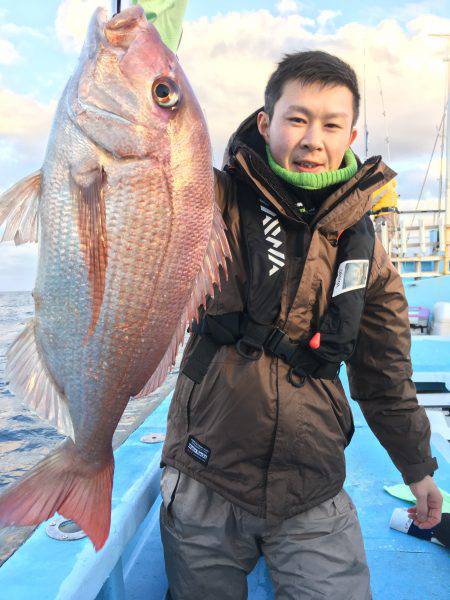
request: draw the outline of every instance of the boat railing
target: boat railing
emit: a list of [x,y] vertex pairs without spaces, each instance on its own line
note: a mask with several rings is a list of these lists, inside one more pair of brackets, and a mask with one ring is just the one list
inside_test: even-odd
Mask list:
[[393,232],[389,230],[388,222],[379,224],[377,230],[380,240],[398,271],[403,278],[412,278],[433,277],[450,274],[450,226],[443,223],[435,224],[428,224],[420,218],[416,223],[411,224],[401,223]]

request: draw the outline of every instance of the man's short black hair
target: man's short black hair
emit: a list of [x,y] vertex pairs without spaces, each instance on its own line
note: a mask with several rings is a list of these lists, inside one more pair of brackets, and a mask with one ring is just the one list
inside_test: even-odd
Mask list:
[[338,85],[346,86],[353,93],[353,117],[352,126],[354,126],[359,116],[360,95],[356,73],[352,67],[338,57],[323,51],[304,51],[291,54],[286,54],[270,77],[265,90],[265,111],[272,120],[275,104],[281,96],[285,85],[288,81],[297,80],[304,84],[318,83],[324,87]]

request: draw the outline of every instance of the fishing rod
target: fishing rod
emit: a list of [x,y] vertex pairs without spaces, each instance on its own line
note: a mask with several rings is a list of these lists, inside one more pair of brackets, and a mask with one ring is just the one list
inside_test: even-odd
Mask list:
[[112,16],[121,12],[121,10],[128,8],[133,5],[133,4],[132,0],[112,0],[111,2],[111,6]]

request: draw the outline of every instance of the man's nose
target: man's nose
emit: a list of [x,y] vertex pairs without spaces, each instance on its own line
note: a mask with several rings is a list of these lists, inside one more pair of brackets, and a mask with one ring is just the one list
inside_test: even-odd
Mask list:
[[317,150],[322,149],[322,141],[320,133],[320,128],[314,124],[310,124],[304,133],[301,143],[302,148],[310,150]]

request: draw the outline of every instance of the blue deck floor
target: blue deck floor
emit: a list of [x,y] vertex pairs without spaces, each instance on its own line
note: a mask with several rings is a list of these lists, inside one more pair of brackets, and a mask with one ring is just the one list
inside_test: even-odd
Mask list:
[[[411,504],[393,497],[383,490],[383,486],[402,483],[401,476],[368,426],[357,403],[350,400],[355,422],[355,432],[350,446],[346,449],[347,473],[345,488],[352,498],[359,515],[371,577],[371,581],[374,600],[450,600],[450,550],[390,529],[389,524],[390,516],[395,508]],[[139,558],[127,579],[127,597],[131,600],[163,598],[165,583],[161,577],[163,565],[158,523],[158,506],[154,506],[142,529],[146,533],[141,539]],[[411,355],[415,372],[430,374],[430,381],[435,374],[450,387],[450,338],[443,339],[414,336]],[[450,300],[450,276],[404,284],[409,304],[432,307],[439,300]],[[434,477],[438,486],[450,492],[450,457],[449,444],[432,436],[432,450],[440,466]],[[271,583],[263,560],[260,561],[248,579],[250,600],[273,599]],[[342,380],[349,399],[348,384],[344,369]]]
[[[450,598],[449,587],[450,553],[448,549],[401,533],[389,528],[390,516],[395,508],[412,505],[395,498],[384,491],[383,486],[402,483],[401,476],[368,426],[357,403],[350,401],[355,421],[355,435],[346,451],[347,465],[347,478],[344,486],[356,505],[361,525],[371,577],[374,600],[446,600]],[[162,599],[166,582],[161,579],[163,565],[158,523],[158,509],[156,505],[142,528],[147,532],[141,542],[139,559],[130,573],[126,585],[128,600]],[[249,578],[249,600],[273,599],[271,583],[262,559]],[[450,466],[448,455],[444,456],[432,439],[433,455],[437,457],[440,467],[434,477],[439,487],[450,491]],[[343,376],[343,384],[347,387],[347,379]]]
[[[89,540],[62,542],[47,538],[43,523],[34,534],[0,569],[0,600],[94,600],[103,583],[108,580],[96,600],[163,600],[167,588],[158,523],[159,499],[153,503],[158,487],[161,444],[142,444],[139,439],[145,434],[164,431],[170,398],[167,398],[115,453],[116,469],[113,493],[113,510],[110,536],[104,549],[96,555]],[[359,514],[371,576],[374,600],[449,600],[450,553],[448,549],[389,529],[389,520],[394,508],[411,505],[387,494],[382,487],[402,482],[401,476],[366,423],[357,403],[350,400],[355,422],[355,433],[347,451],[347,476],[345,488],[352,498]],[[450,339],[419,336],[413,340],[412,357],[415,372],[426,373],[432,379],[437,373],[450,384]],[[450,470],[449,443],[432,436],[432,450],[440,466],[434,477],[438,486],[450,492]],[[264,564],[261,560],[249,578],[250,600],[273,599],[271,584]],[[410,298],[410,304],[430,305],[421,298],[427,290],[419,285],[412,289],[417,298]],[[450,288],[450,278],[441,278],[436,294],[445,299],[442,288]],[[347,387],[345,374],[342,383]]]
[[[52,540],[45,535],[43,523],[35,533],[0,569],[0,599],[17,600],[93,600],[93,589],[98,590],[118,560],[121,574],[123,568],[125,597],[120,592],[124,584],[113,573],[97,600],[163,600],[167,588],[158,523],[159,499],[151,508],[145,497],[133,507],[141,482],[152,477],[152,488],[157,484],[158,466],[161,444],[146,445],[138,441],[144,433],[163,431],[170,399],[168,397],[116,453],[116,477],[114,485],[112,525],[110,538],[101,553],[95,555],[90,541],[86,539],[68,543]],[[388,495],[382,486],[401,483],[401,478],[388,456],[368,427],[357,404],[351,401],[355,422],[355,433],[347,452],[347,477],[345,488],[352,498],[358,510],[371,574],[374,600],[448,600],[449,550],[390,529],[389,520],[394,508],[409,504]],[[249,600],[273,599],[271,584],[262,560],[249,577]],[[433,453],[441,466],[434,476],[438,485],[450,492],[450,464],[432,440]],[[123,541],[129,539],[128,531],[143,518],[143,522],[121,555]]]

